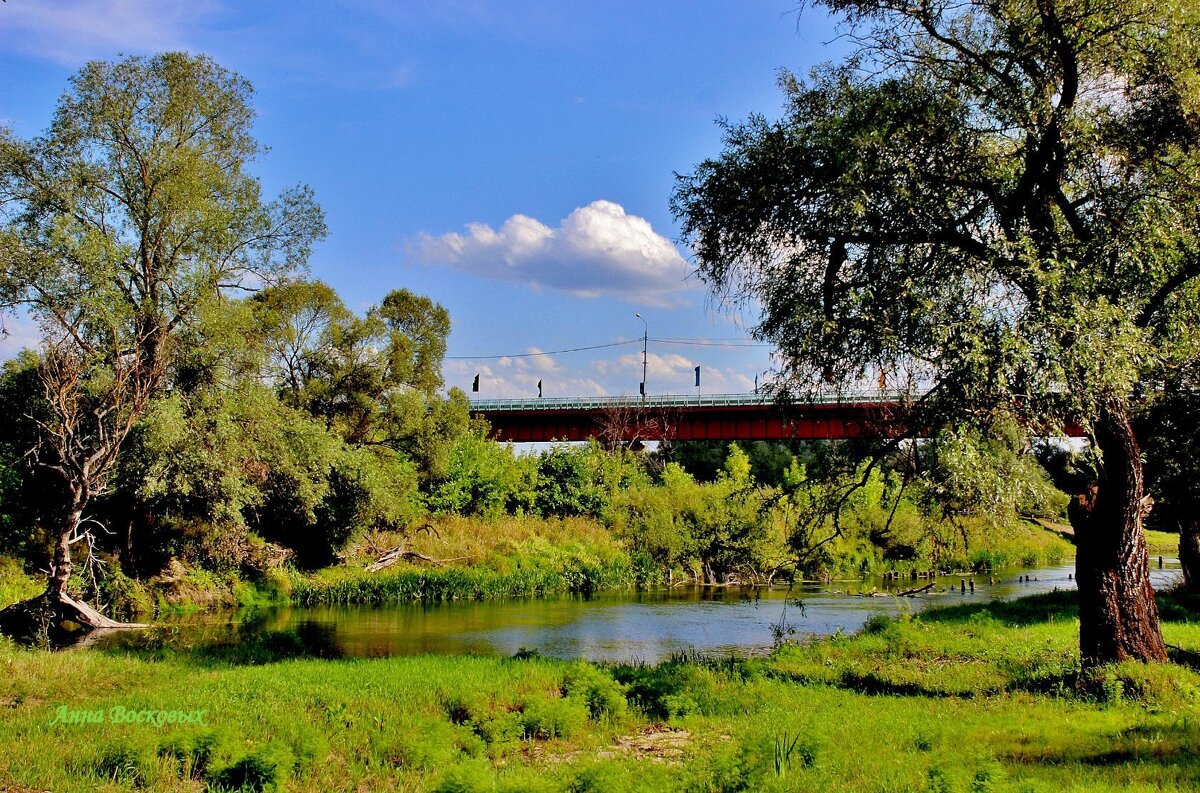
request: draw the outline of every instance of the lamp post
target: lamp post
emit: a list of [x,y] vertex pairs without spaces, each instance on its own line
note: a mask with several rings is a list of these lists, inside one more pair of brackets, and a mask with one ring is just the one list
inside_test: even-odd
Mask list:
[[647,394],[646,379],[647,381],[648,324],[639,312],[634,315],[641,320],[644,326],[643,365],[643,378],[641,384],[641,395],[643,403],[647,400]]

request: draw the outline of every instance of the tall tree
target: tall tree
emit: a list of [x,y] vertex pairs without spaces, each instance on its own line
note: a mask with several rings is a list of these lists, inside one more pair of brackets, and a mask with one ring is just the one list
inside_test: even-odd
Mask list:
[[707,283],[761,305],[760,337],[777,343],[792,383],[860,381],[877,371],[907,371],[916,394],[907,425],[930,428],[982,418],[997,404],[1016,410],[1023,424],[1049,432],[1067,418],[1085,425],[1098,457],[1094,478],[1075,498],[1070,516],[1077,535],[1082,657],[1086,665],[1129,658],[1159,660],[1167,658],[1148,572],[1142,525],[1149,503],[1131,407],[1140,384],[1156,381],[1163,370],[1195,356],[1200,343],[1200,90],[1200,4],[1189,1],[1151,4],[1126,0],[827,0],[822,4],[841,17],[856,51],[845,63],[818,68],[806,82],[785,73],[786,113],[778,122],[759,117],[726,128],[724,153],[680,178],[672,205]]
[[284,400],[323,419],[327,427],[352,445],[391,450],[417,462],[424,484],[445,475],[454,441],[467,430],[469,410],[465,394],[453,388],[446,397],[438,393],[443,383],[440,369],[451,324],[447,310],[430,299],[403,289],[392,290],[362,317],[354,316],[329,287],[318,281],[291,281],[262,291],[254,297],[263,338],[270,351],[268,378],[276,383]]
[[248,289],[304,266],[313,242],[325,234],[323,217],[307,187],[297,187],[268,202],[247,168],[263,150],[250,132],[254,116],[250,83],[204,56],[168,53],[153,57],[90,63],[72,78],[45,135],[25,142],[0,132],[0,266],[0,300],[5,308],[25,309],[43,330],[42,378],[52,411],[42,425],[41,461],[62,478],[65,505],[43,607],[86,624],[104,624],[100,616],[70,598],[66,591],[73,567],[71,546],[90,539],[89,507],[105,491],[129,430],[165,382],[175,340],[202,308],[230,290]]

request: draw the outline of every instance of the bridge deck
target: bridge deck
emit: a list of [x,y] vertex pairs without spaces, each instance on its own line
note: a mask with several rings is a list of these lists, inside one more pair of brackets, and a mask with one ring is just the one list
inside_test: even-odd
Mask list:
[[898,392],[877,392],[818,396],[782,410],[771,396],[758,394],[733,394],[681,396],[560,398],[516,400],[473,400],[472,414],[485,418],[491,426],[491,436],[501,441],[538,442],[600,438],[610,442],[707,439],[718,440],[839,439],[866,436],[880,437],[895,434],[900,427],[893,416],[901,401]]
[[[637,396],[543,398],[521,399],[471,399],[471,410],[482,412],[545,410],[599,410],[617,408],[683,408],[740,406],[773,407],[777,404],[773,396],[764,394],[710,394],[706,395],[655,395],[644,398]],[[821,394],[805,397],[804,404],[863,404],[898,403],[905,395],[897,391],[877,391],[837,394]]]

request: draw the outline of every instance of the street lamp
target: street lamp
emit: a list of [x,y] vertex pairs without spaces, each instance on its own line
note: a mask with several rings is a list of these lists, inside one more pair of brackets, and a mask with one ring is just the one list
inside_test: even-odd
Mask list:
[[641,384],[641,391],[642,401],[645,402],[647,397],[647,390],[646,386],[647,374],[648,329],[648,324],[639,312],[634,315],[641,320],[644,326],[643,365],[643,378]]

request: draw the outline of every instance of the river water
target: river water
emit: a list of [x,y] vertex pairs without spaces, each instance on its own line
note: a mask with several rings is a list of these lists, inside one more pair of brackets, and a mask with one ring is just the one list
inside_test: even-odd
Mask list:
[[[864,593],[907,590],[928,581],[883,582],[877,579],[798,585],[794,589],[685,588],[597,593],[589,597],[565,595],[531,599],[301,608],[281,607],[247,613],[181,617],[162,622],[147,632],[121,632],[104,637],[98,644],[114,649],[150,642],[164,646],[231,645],[277,633],[296,643],[303,653],[327,657],[377,657],[422,654],[465,654],[510,656],[524,649],[548,656],[621,662],[640,661],[652,664],[678,654],[743,655],[768,651],[779,629],[791,637],[855,632],[874,614],[916,613],[928,607],[1011,598],[1042,592],[1075,588],[1073,564],[1055,567],[1005,570],[993,577],[974,575],[975,590],[963,592],[959,583],[971,577],[953,576],[938,578],[934,590],[913,597],[873,596]],[[1156,588],[1172,584],[1180,577],[1176,560],[1167,560],[1166,568],[1151,570]]]

